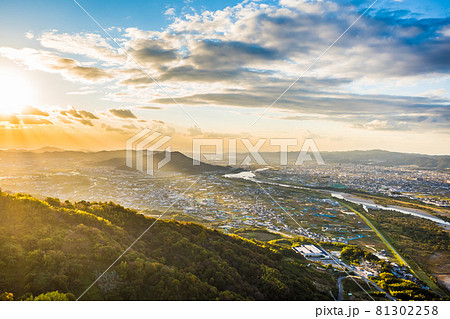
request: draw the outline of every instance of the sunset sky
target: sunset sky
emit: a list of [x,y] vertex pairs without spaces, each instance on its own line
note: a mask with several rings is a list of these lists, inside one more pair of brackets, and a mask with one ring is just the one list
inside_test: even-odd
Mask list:
[[[321,55],[374,1],[316,1],[294,0],[266,1],[102,1],[78,0],[79,6],[72,0],[0,1],[0,149],[54,147],[69,149],[123,149],[127,138],[144,128],[150,128],[174,137],[175,149],[189,150],[192,137],[278,137],[313,138],[320,150],[385,149],[395,151],[435,154],[450,154],[450,8],[447,0],[378,1],[325,54]],[[271,104],[303,73],[302,77],[270,108]],[[319,60],[305,73],[306,69],[320,56]]]

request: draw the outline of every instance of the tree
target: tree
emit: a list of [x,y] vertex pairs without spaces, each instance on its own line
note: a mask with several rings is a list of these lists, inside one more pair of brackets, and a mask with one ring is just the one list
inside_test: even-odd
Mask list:
[[54,292],[49,292],[41,294],[36,297],[31,296],[29,300],[28,298],[27,300],[40,301],[65,301],[74,300],[76,299],[74,295],[70,293],[66,294],[65,293],[61,293],[58,291],[52,291]]
[[13,293],[3,292],[5,293],[0,294],[0,301],[12,301],[14,300],[14,296]]

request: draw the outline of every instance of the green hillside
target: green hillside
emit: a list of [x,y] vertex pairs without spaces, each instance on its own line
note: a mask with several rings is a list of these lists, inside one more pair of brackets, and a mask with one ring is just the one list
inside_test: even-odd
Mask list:
[[[306,261],[292,250],[273,245],[250,241],[239,237],[226,235],[197,224],[172,221],[158,221],[142,239],[83,296],[83,300],[320,300],[331,299],[330,290],[335,290],[336,282],[330,273],[305,266]],[[81,294],[154,220],[112,203],[63,203],[48,198],[45,202],[24,194],[10,195],[0,192],[0,293],[7,292],[3,297],[11,300],[11,292],[16,300],[29,299],[41,295],[38,299],[59,299],[56,291],[65,294],[64,298],[73,299]]]

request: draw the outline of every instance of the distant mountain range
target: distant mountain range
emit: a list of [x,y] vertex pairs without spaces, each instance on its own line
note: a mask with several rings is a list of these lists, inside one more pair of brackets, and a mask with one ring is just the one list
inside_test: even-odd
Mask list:
[[[400,166],[407,165],[425,169],[450,170],[450,156],[446,155],[439,156],[435,155],[416,154],[384,151],[384,150],[357,151],[329,152],[320,152],[325,162],[325,163],[340,164],[358,164],[380,166]],[[129,169],[126,165],[126,150],[100,151],[96,152],[82,151],[72,151],[55,148],[46,147],[35,150],[16,150],[0,151],[0,158],[12,158],[16,157],[25,158],[32,160],[47,159],[45,158],[81,161],[86,164],[98,166],[107,166],[122,170]],[[181,173],[194,174],[206,172],[217,172],[224,173],[231,172],[235,169],[227,165],[226,161],[220,162],[200,163],[200,165],[193,165],[193,159],[180,152],[171,152],[171,161],[160,170],[166,172],[177,172]],[[260,154],[268,165],[278,165],[280,156],[279,152],[261,152]],[[289,152],[288,157],[288,162],[290,165],[294,164],[298,156],[299,152]],[[154,152],[154,165],[164,158],[164,153],[160,152]],[[237,162],[241,163],[248,154],[240,153],[237,156]],[[225,159],[229,157],[225,155]]]
[[[325,163],[340,164],[358,164],[380,166],[404,166],[402,165],[417,166],[418,168],[431,169],[446,170],[450,169],[450,156],[446,155],[439,156],[435,155],[414,154],[408,153],[393,152],[381,150],[374,150],[362,151],[356,150],[354,151],[330,152],[320,152],[325,162]],[[280,161],[280,155],[276,152],[264,152],[260,154],[269,165],[277,165]],[[288,164],[294,164],[298,156],[299,152],[289,152],[288,157]],[[245,158],[246,154],[238,154],[238,161]],[[312,157],[314,163],[314,157]]]
[[[0,151],[0,158],[4,163],[9,161],[14,163],[25,160],[35,162],[35,165],[40,165],[49,161],[61,161],[67,165],[67,163],[74,162],[90,166],[107,167],[119,170],[131,170],[135,169],[126,166],[126,150],[102,151],[96,152],[63,150],[54,148],[43,148],[36,150],[16,150]],[[200,162],[199,165],[194,165],[193,159],[177,151],[170,153],[170,161],[160,169],[155,166],[166,157],[165,152],[154,152],[153,156],[154,168],[155,172],[191,174],[210,173],[229,173],[242,171],[242,169],[232,167],[224,165],[216,165]],[[144,157],[144,169],[146,169],[146,161]],[[133,154],[134,161],[136,158],[136,151]]]
[[442,156],[418,154],[403,153],[378,150],[372,150],[368,151],[360,151],[338,152],[323,152],[322,155],[325,162],[334,163],[347,163],[386,166],[391,166],[410,165],[422,168],[432,168],[442,170],[450,168],[450,156]]
[[[171,153],[169,162],[158,170],[165,172],[170,172],[190,174],[195,174],[211,172],[218,173],[227,173],[239,170],[228,166],[213,165],[201,162],[197,165],[193,165],[193,159],[177,151]],[[126,166],[126,156],[125,152],[122,154],[116,154],[116,157],[92,163],[93,165],[104,166],[111,166],[117,169],[124,170],[132,170],[133,168]],[[153,164],[155,172],[158,171],[157,164],[165,159],[166,154],[163,152],[153,152]],[[144,169],[146,168],[144,162]]]

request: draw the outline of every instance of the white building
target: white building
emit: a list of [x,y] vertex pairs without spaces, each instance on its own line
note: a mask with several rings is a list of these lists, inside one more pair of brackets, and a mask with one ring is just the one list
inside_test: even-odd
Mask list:
[[306,257],[321,257],[324,255],[323,251],[314,245],[303,245],[301,246],[293,247],[294,250],[299,253]]

